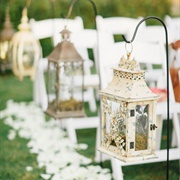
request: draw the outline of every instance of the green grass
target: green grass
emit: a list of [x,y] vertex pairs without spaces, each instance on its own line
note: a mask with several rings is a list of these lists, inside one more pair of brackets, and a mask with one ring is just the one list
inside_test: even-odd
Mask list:
[[[44,173],[44,169],[39,169],[37,163],[36,159],[36,155],[30,154],[29,150],[26,146],[28,140],[22,139],[17,136],[12,142],[7,139],[8,132],[11,128],[9,126],[5,125],[1,118],[0,123],[0,180],[40,180],[40,173]],[[0,76],[0,111],[6,107],[6,100],[12,99],[17,102],[26,101],[32,101],[33,94],[32,93],[33,87],[33,83],[27,76],[23,81],[19,81],[11,72],[7,72],[9,73]],[[155,163],[138,165],[128,166],[123,167],[124,180],[166,180],[166,162],[162,162],[160,163]],[[88,144],[88,150],[84,151],[78,151],[82,154],[88,157],[93,159],[95,155],[95,147],[96,129],[85,129],[81,130],[77,130],[78,143],[84,143]],[[170,180],[179,180],[179,166],[178,161],[171,161],[169,165],[169,172]],[[161,148],[166,148],[166,121],[164,121],[163,128],[162,141]],[[110,161],[106,161],[101,163],[102,167],[111,169]],[[88,116],[93,116],[97,115],[97,111],[93,114],[88,110],[88,106],[86,103],[85,106],[86,112]],[[26,170],[26,166],[32,166],[33,170],[29,172]],[[172,123],[169,124],[171,125],[170,129],[172,129]],[[94,162],[93,164],[98,164]]]
[[[29,153],[29,149],[26,146],[26,145],[28,141],[29,140],[23,139],[17,136],[14,140],[10,141],[7,138],[8,131],[10,130],[10,127],[3,124],[3,121],[0,121],[0,128],[1,126],[0,135],[0,179],[3,180],[24,180],[37,179],[41,179],[40,177],[40,173],[45,173],[44,169],[39,169],[38,166],[36,159],[36,155]],[[29,172],[25,170],[27,166],[29,166],[33,167],[33,170]]]

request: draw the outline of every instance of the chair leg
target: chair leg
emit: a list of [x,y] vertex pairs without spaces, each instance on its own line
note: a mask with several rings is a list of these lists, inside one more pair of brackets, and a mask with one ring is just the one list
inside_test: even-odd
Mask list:
[[88,104],[89,102],[89,107],[91,112],[95,112],[97,109],[95,97],[94,93],[94,89],[92,88],[88,88],[88,92],[87,93],[89,97]]
[[111,163],[113,174],[113,176],[114,180],[123,180],[123,176],[122,167],[119,163],[117,159],[111,158]]
[[76,122],[71,119],[68,119],[66,122],[66,127],[68,136],[72,143],[76,144],[77,142],[77,141],[76,128],[75,130],[73,123]]
[[180,148],[180,135],[179,137],[180,133],[180,116],[179,118],[177,113],[174,113],[173,116],[173,127],[172,140],[172,144],[171,142],[172,147],[176,147],[176,146]]
[[101,162],[102,160],[102,156],[101,152],[96,149],[100,146],[100,127],[98,127],[96,133],[96,143],[95,156],[95,161],[97,162]]

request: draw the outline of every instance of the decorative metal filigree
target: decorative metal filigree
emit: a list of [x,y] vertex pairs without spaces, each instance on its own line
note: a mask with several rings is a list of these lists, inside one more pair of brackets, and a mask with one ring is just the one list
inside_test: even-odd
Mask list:
[[125,128],[124,122],[127,114],[127,108],[126,103],[120,104],[120,105],[113,113],[112,110],[112,103],[109,103],[108,105],[107,99],[104,98],[103,100],[103,104],[104,106],[107,110],[110,116],[110,133],[106,134],[104,137],[104,142],[105,146],[109,147],[110,145],[114,145],[119,149],[120,149],[122,153],[124,153],[126,142],[126,138],[124,134]]
[[107,98],[103,97],[102,98],[103,106],[103,110],[104,112],[108,112],[109,116],[111,114],[112,108],[112,103],[110,103],[112,102],[108,103]]
[[120,59],[119,68],[120,68],[133,71],[138,69],[138,66],[136,60],[133,58],[131,61],[128,55],[128,58],[125,58],[124,56]]

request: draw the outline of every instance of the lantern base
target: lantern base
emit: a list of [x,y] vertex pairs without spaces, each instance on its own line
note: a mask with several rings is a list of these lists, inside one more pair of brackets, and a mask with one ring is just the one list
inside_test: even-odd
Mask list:
[[86,115],[84,111],[85,110],[77,111],[70,111],[58,112],[54,111],[50,108],[49,108],[44,112],[55,119],[71,118],[76,117],[85,117]]
[[156,158],[159,158],[154,154],[143,155],[135,156],[127,157],[122,155],[119,153],[120,154],[115,154],[115,153],[110,151],[106,148],[102,146],[98,148],[99,151],[108,155],[121,161],[126,162],[140,161],[145,160]]

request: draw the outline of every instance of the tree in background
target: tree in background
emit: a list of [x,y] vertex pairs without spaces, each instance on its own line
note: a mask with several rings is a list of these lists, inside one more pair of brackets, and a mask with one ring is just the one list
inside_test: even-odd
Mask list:
[[[132,17],[136,18],[140,16],[144,17],[152,15],[157,16],[163,19],[166,14],[172,15],[171,11],[172,1],[170,0],[132,0],[94,0],[97,8],[98,14],[104,17],[117,16],[123,16]],[[62,14],[67,15],[68,10],[70,3],[71,5],[72,0],[31,0],[31,3],[28,9],[28,17],[38,20],[56,17],[56,18],[60,18]],[[0,29],[4,21],[5,9],[9,4],[11,20],[16,28],[20,22],[22,9],[26,6],[27,1],[23,0],[1,0],[0,6]],[[86,28],[92,28],[95,26],[93,25],[94,13],[91,4],[85,0],[79,0],[80,2],[75,3],[71,17],[72,18],[76,16],[82,16]]]

